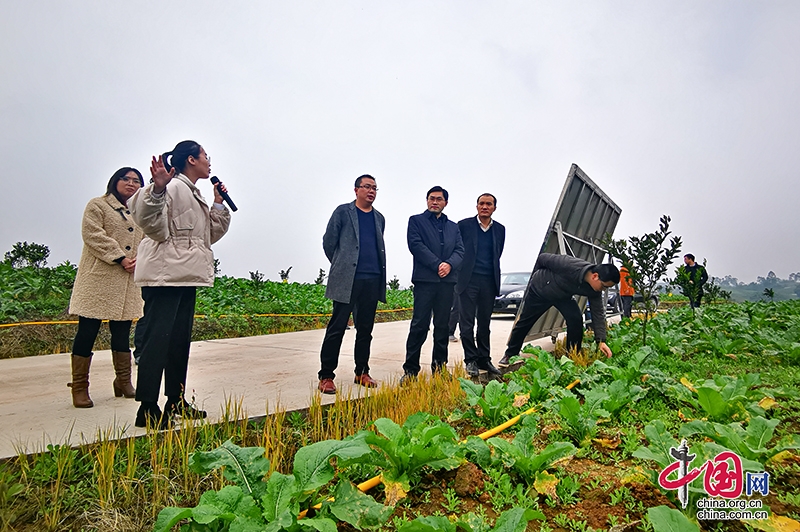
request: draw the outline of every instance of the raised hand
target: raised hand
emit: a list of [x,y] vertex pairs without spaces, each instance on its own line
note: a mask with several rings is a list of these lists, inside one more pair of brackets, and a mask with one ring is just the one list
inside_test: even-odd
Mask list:
[[163,193],[167,185],[175,175],[175,170],[173,167],[168,173],[167,171],[162,156],[157,157],[153,155],[150,170],[154,185],[153,192],[159,194]]

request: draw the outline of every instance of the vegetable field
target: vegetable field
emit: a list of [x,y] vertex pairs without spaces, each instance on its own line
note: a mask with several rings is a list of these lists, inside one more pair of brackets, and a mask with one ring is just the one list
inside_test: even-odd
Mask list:
[[[635,319],[612,327],[608,339],[616,356],[598,361],[590,345],[570,357],[558,347],[554,355],[532,348],[503,380],[480,384],[466,379],[458,367],[452,376],[422,377],[404,389],[390,383],[361,398],[321,407],[317,398],[308,411],[285,413],[277,406],[261,423],[238,422],[235,400],[229,406],[230,420],[217,425],[185,424],[178,430],[121,441],[108,438],[98,444],[72,449],[54,446],[46,453],[9,460],[0,469],[3,526],[10,530],[73,530],[312,531],[356,530],[447,531],[797,530],[800,525],[800,399],[800,303],[790,302],[717,305],[694,312],[677,307],[650,320],[646,345],[641,345],[641,324]],[[692,457],[683,474],[677,456]]]
[[[324,297],[325,286],[320,284],[282,283],[265,280],[255,273],[251,279],[245,279],[222,276],[215,278],[215,286],[198,289],[196,311],[198,315],[193,331],[193,340],[240,337],[319,328],[327,324],[327,315],[332,311],[332,302]],[[0,262],[0,358],[67,352],[77,329],[77,324],[47,322],[76,321],[77,317],[68,314],[69,301],[76,272],[74,264],[66,263],[53,267],[13,267],[6,262]],[[378,322],[409,318],[413,297],[410,290],[391,290],[387,291],[387,304],[379,304]],[[106,327],[101,329],[96,349],[107,349],[111,340]],[[15,326],[14,324],[36,322],[36,325]]]

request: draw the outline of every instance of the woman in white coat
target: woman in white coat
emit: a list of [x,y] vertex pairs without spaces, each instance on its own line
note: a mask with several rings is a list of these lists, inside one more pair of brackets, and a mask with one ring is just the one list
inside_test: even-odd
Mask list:
[[[206,412],[194,408],[185,398],[187,371],[197,287],[214,285],[214,258],[210,247],[228,231],[231,213],[223,206],[219,188],[226,189],[220,184],[214,186],[214,205],[208,206],[195,183],[210,176],[210,158],[201,145],[193,141],[182,141],[171,151],[152,159],[151,168],[152,183],[138,192],[130,201],[132,216],[146,234],[140,246],[135,281],[142,289],[146,315],[138,371],[136,398],[141,404],[134,423],[138,427],[153,426],[157,428],[169,428],[173,415],[196,418],[206,418]],[[163,374],[167,399],[163,414],[157,403]]]
[[106,194],[89,201],[84,212],[82,224],[83,249],[70,301],[69,313],[79,315],[78,330],[74,339],[71,359],[72,375],[71,389],[73,404],[76,408],[89,408],[93,406],[88,390],[92,351],[102,320],[108,320],[111,337],[112,358],[116,375],[113,385],[114,396],[133,398],[136,392],[131,383],[131,356],[129,344],[132,320],[141,317],[143,304],[140,289],[135,285],[133,277],[136,263],[137,249],[143,235],[141,230],[134,223],[126,203],[143,185],[142,174],[134,168],[125,167],[116,171],[108,182]]

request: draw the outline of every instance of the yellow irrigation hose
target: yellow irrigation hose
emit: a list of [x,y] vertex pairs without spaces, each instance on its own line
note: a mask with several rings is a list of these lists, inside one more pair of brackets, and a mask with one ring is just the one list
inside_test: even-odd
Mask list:
[[[519,422],[522,417],[533,413],[537,410],[535,406],[526,411],[493,428],[478,435],[483,441],[497,434]],[[377,486],[381,483],[382,476],[378,475],[357,485],[357,487],[360,491],[365,492]],[[570,390],[581,382],[577,379],[565,387]],[[298,515],[298,519],[303,519],[309,510],[304,510]],[[323,506],[321,502],[311,508],[318,510]],[[333,497],[327,500],[332,501]]]
[[[244,317],[244,318],[253,317],[330,317],[331,313],[319,314],[289,314],[272,313],[268,314],[236,315],[224,315],[210,316],[210,318]],[[4,324],[0,324],[0,328],[6,328],[23,326],[44,325],[69,324],[78,324],[78,320],[66,320],[62,321],[48,321],[24,322]],[[376,310],[376,313],[385,313],[404,312],[414,310],[411,308],[401,308],[397,309],[386,309]],[[209,315],[195,315],[194,318],[199,319],[208,319]],[[108,320],[103,320],[103,322],[108,322]]]

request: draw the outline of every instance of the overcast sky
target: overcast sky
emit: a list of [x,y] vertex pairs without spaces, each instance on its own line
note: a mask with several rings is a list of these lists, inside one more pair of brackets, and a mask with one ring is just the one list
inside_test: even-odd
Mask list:
[[[199,141],[212,157],[212,172],[225,182],[238,206],[228,234],[213,247],[224,274],[242,277],[257,269],[276,281],[279,271],[293,265],[291,280],[310,282],[328,264],[320,244],[327,221],[336,205],[354,200],[353,179],[366,172],[375,176],[380,189],[375,205],[386,217],[388,275],[409,284],[412,262],[405,239],[408,216],[424,211],[426,190],[437,183],[451,192],[445,212],[454,221],[474,214],[477,195],[488,190],[499,198],[495,219],[507,225],[503,270],[531,270],[571,164],[576,163],[623,209],[615,238],[655,231],[661,214],[669,214],[686,251],[707,259],[711,275],[731,275],[748,282],[772,269],[782,278],[800,270],[799,176],[800,147],[800,1],[471,2],[467,1],[280,2],[0,0],[0,174],[5,192],[0,217],[0,253],[21,240],[49,245],[51,265],[81,257],[81,216],[88,199],[103,194],[110,175],[121,166],[135,166],[148,176],[150,156],[170,150],[184,138]],[[211,184],[199,183],[205,197],[211,198]]]

